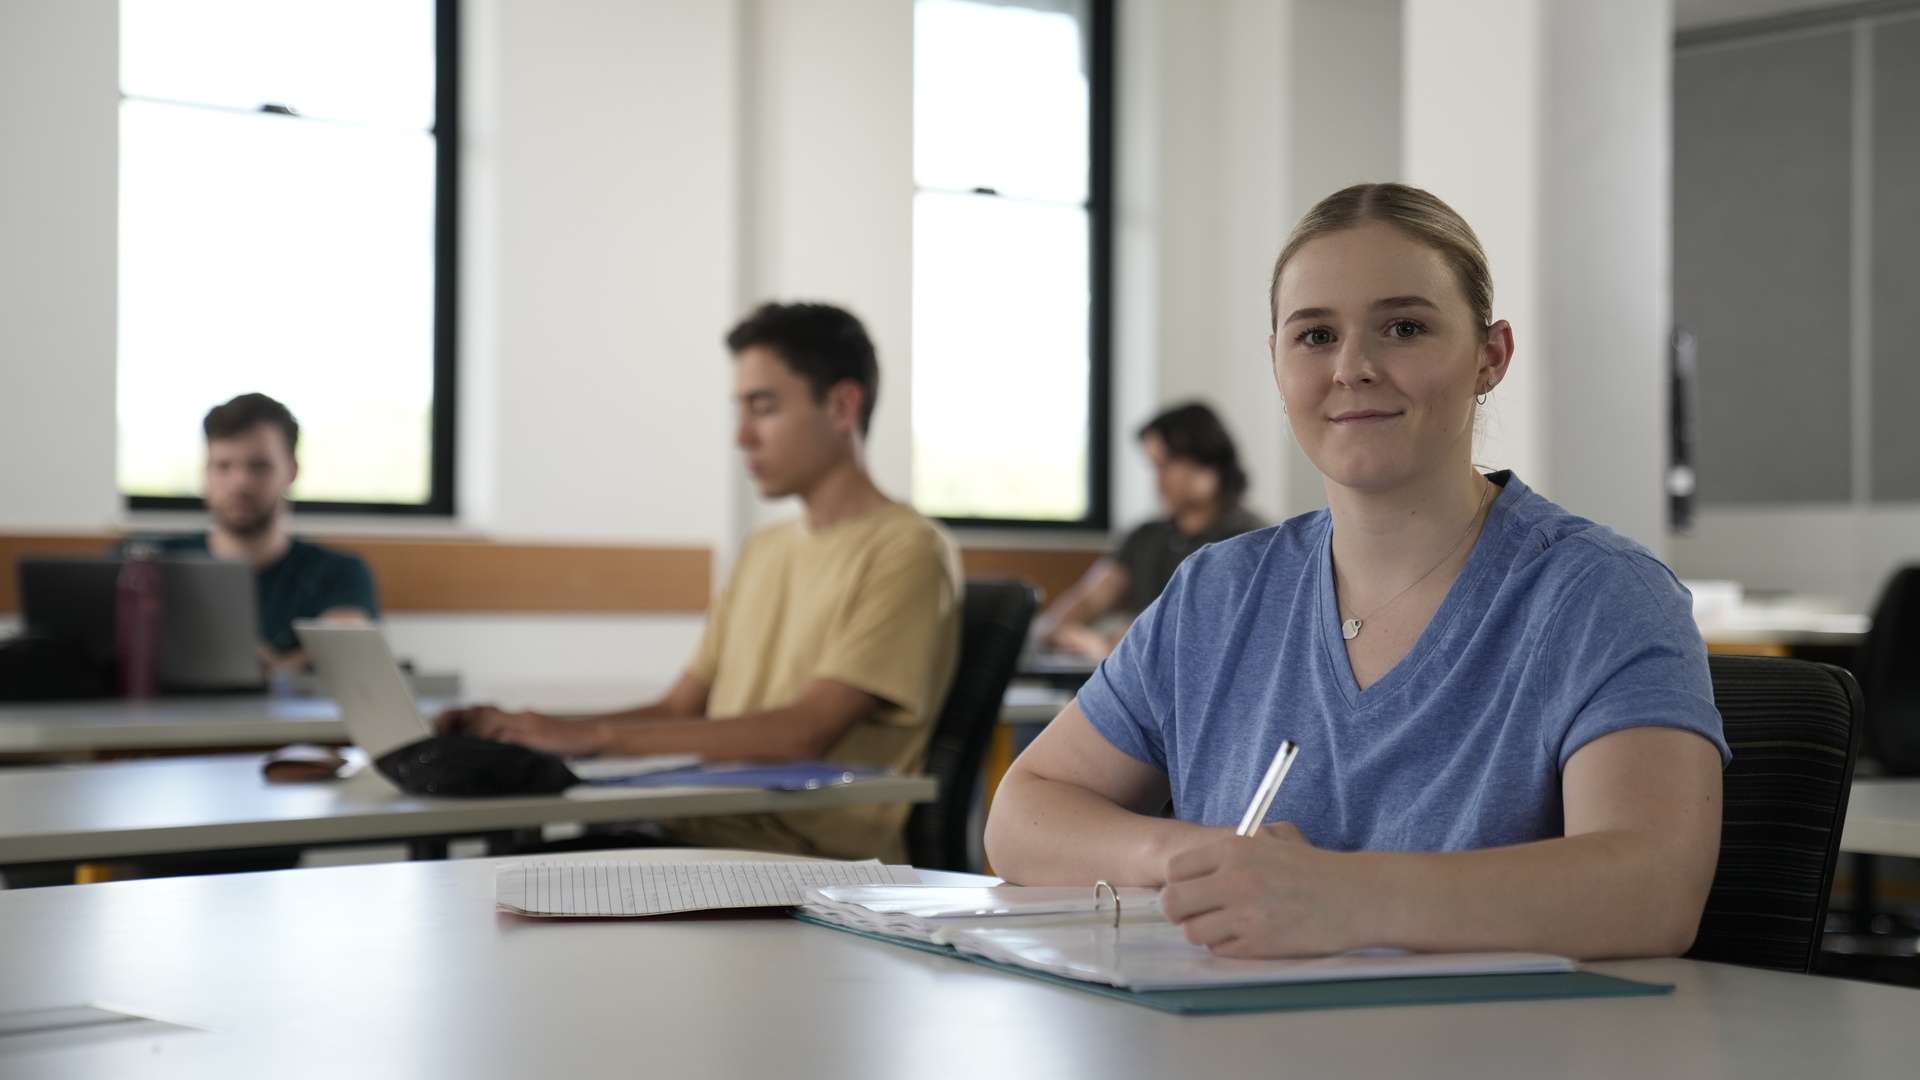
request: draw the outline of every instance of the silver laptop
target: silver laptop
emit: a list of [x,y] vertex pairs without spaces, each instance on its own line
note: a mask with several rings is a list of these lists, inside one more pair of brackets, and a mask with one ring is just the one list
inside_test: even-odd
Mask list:
[[[338,703],[343,721],[353,742],[374,758],[435,733],[429,720],[425,717],[380,628],[361,625],[333,625],[305,619],[292,624],[327,693]],[[583,780],[613,779],[698,764],[699,756],[678,754],[640,757],[568,758],[569,768]]]
[[379,627],[331,625],[309,620],[295,621],[293,628],[316,671],[323,689],[335,700],[352,741],[374,758],[433,734],[431,723],[422,713],[406,677],[393,656]]

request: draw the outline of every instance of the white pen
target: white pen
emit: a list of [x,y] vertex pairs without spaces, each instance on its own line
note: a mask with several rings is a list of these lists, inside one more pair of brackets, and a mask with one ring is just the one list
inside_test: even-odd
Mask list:
[[1282,740],[1278,749],[1250,802],[1236,831],[1238,836],[1251,836],[1257,831],[1273,803],[1281,784],[1284,780],[1298,752],[1298,746],[1290,740]]

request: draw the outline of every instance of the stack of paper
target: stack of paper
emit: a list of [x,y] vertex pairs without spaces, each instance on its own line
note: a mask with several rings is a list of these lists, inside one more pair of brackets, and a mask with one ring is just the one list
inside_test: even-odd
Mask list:
[[911,867],[883,865],[876,860],[851,863],[799,861],[668,863],[602,859],[547,859],[505,865],[496,874],[496,903],[499,908],[522,915],[560,917],[633,917],[706,910],[799,906],[808,888],[833,885],[903,885],[920,880]]
[[[1115,916],[1113,897],[1096,900],[1093,889],[1082,887],[827,886],[810,890],[801,905],[801,912],[817,920],[864,932],[934,944],[948,944],[950,935],[960,930],[996,926],[1042,927],[1091,925],[1102,921],[1111,926]],[[1128,888],[1117,890],[1125,923],[1163,923],[1156,890]]]
[[1116,927],[1114,900],[1084,887],[825,886],[808,891],[800,915],[839,927],[881,936],[953,948],[962,955],[1076,980],[1141,991],[1432,976],[1539,973],[1577,970],[1572,960],[1542,954],[1512,953],[1415,954],[1385,949],[1292,960],[1251,960],[1222,957],[1187,941],[1183,930],[1165,921],[1155,889],[1118,889],[1121,917]]
[[1295,959],[1261,960],[1222,957],[1187,941],[1181,928],[1164,922],[1153,925],[1054,927],[972,927],[946,935],[946,942],[963,954],[1069,978],[1139,991],[1441,976],[1526,974],[1575,971],[1578,965],[1564,957],[1517,952],[1424,954],[1390,950],[1367,950],[1336,955]]

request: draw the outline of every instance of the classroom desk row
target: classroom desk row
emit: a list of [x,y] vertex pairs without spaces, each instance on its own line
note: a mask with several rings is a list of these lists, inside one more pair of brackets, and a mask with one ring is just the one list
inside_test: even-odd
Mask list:
[[708,816],[931,801],[938,790],[934,780],[923,776],[870,778],[809,791],[779,792],[745,788],[582,786],[557,795],[456,799],[401,794],[370,768],[343,780],[288,784],[265,782],[258,754],[232,754],[0,769],[0,866],[126,859],[144,856],[474,837],[565,824],[662,821]]
[[[657,821],[694,816],[874,803],[928,801],[934,797],[934,781],[923,777],[877,779],[815,792],[780,793],[713,789],[585,788],[562,795],[503,799],[425,799],[398,794],[371,773],[324,784],[268,784],[253,753],[0,768],[0,865],[123,858],[154,854],[473,836],[567,822]],[[170,700],[131,707],[113,704],[14,706],[0,709],[0,752],[268,746],[294,741],[342,742],[346,736],[329,701],[227,698]],[[1849,852],[1920,857],[1920,780],[1867,779],[1855,783],[1840,847]],[[1019,684],[1010,691],[986,768],[986,800],[1011,759],[1012,748],[1048,723],[1072,695],[1063,690]]]
[[[551,825],[673,820],[701,816],[932,800],[937,786],[929,777],[885,777],[807,792],[770,792],[747,789],[589,787],[558,795],[483,799],[424,798],[400,794],[369,771],[342,781],[314,784],[269,784],[260,775],[257,755],[170,758],[64,766],[37,766],[0,770],[0,866],[138,858],[142,856],[483,836]],[[1857,780],[1841,842],[1843,851],[1920,858],[1920,780]]]
[[[522,1075],[833,1078],[1073,1076],[1115,1080],[1177,1076],[1692,1077],[1904,1076],[1920,1058],[1920,990],[1677,960],[1591,964],[1596,971],[1675,985],[1667,996],[1183,1017],[775,916],[536,922],[495,912],[495,860],[474,859],[144,881],[0,893],[0,953],[21,977],[0,980],[1,1072],[12,1078],[119,1076],[251,1077],[261,1075],[518,1077]],[[91,1025],[54,1026],[75,1006],[102,1006],[120,1014],[80,1013]],[[623,858],[712,858],[712,853],[634,853]]]

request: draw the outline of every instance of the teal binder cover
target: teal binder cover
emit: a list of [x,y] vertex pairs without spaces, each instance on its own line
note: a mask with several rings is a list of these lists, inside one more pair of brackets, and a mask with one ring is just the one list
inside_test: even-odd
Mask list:
[[1673,985],[1641,982],[1585,971],[1541,973],[1380,979],[1141,992],[1086,982],[961,954],[952,948],[858,930],[795,912],[795,919],[881,942],[958,959],[1024,977],[1174,1014],[1205,1015],[1346,1008],[1661,995],[1672,992]]

